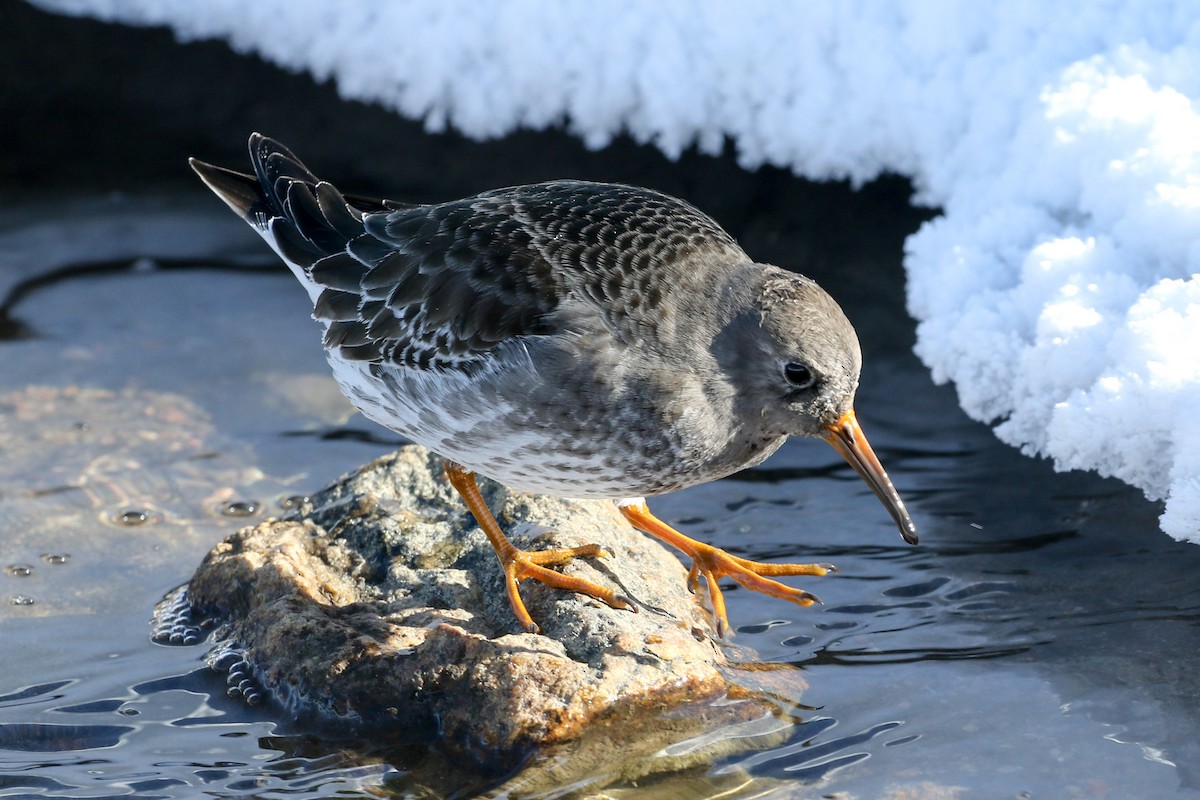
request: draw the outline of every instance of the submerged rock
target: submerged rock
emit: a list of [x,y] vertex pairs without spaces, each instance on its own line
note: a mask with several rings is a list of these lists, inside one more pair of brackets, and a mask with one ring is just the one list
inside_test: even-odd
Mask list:
[[[438,735],[446,752],[465,754],[481,764],[513,764],[513,758],[547,745],[578,741],[586,731],[621,747],[644,735],[651,750],[707,730],[764,716],[762,706],[724,701],[729,689],[727,651],[711,639],[709,616],[686,587],[687,569],[657,542],[633,530],[610,502],[561,500],[510,491],[488,481],[480,481],[485,499],[514,544],[529,550],[600,542],[612,557],[575,560],[561,569],[614,588],[637,603],[638,613],[613,609],[591,598],[524,581],[521,592],[542,634],[523,633],[509,607],[499,566],[488,541],[442,475],[441,461],[420,447],[408,447],[368,465],[313,498],[295,518],[266,521],[240,531],[212,549],[187,587],[193,611],[217,620],[218,648],[209,660],[222,663],[221,652],[236,652],[237,683],[256,698],[261,690],[292,714],[402,739]],[[677,710],[685,701],[698,710],[691,721]]]

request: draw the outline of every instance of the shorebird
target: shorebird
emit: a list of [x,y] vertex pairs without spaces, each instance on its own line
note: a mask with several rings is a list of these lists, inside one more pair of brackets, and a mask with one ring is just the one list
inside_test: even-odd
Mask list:
[[347,195],[313,175],[285,146],[255,133],[249,143],[253,175],[190,160],[202,180],[268,242],[309,292],[334,378],[363,415],[444,457],[446,474],[497,551],[513,612],[525,631],[539,630],[521,599],[519,583],[527,578],[596,598],[612,607],[636,609],[628,598],[596,583],[548,569],[574,558],[601,555],[600,545],[522,552],[507,539],[477,489],[476,472],[515,489],[566,497],[613,499],[629,523],[675,547],[691,560],[689,587],[705,580],[719,636],[729,629],[719,578],[728,576],[746,588],[807,606],[816,596],[774,580],[778,577],[827,574],[829,564],[774,564],[751,561],[685,536],[651,514],[643,498],[718,479],[762,462],[790,436],[823,437],[847,460],[888,508],[906,542],[917,543],[914,523],[856,420],[853,403],[862,361],[855,331],[836,302],[812,280],[774,266],[755,263],[716,222],[684,201],[645,188],[568,180],[505,188],[439,204],[414,204]]

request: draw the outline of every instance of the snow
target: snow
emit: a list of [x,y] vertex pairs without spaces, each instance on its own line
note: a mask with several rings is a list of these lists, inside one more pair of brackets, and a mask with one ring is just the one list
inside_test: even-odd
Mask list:
[[218,38],[292,69],[335,80],[343,96],[380,103],[439,131],[449,125],[473,137],[496,137],[519,127],[564,126],[595,148],[623,130],[675,157],[688,146],[715,153],[731,140],[743,165],[778,164],[810,178],[867,181],[887,170],[911,177],[918,201],[944,211],[907,241],[908,306],[919,324],[917,350],[937,381],[954,381],[964,410],[1026,453],[1048,456],[1062,469],[1090,469],[1121,479],[1166,502],[1161,527],[1174,537],[1200,543],[1200,21],[1193,1],[1130,3],[1028,0],[759,2],[452,0],[406,2],[262,0],[177,3],[166,0],[34,0],[44,8],[130,24],[170,26],[181,40]]

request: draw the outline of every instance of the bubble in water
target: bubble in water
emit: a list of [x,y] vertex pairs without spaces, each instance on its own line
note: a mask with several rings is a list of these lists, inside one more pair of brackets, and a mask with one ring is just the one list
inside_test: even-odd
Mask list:
[[115,520],[118,524],[130,527],[134,527],[143,525],[151,521],[154,516],[148,511],[143,509],[131,508],[122,510],[115,515]]
[[299,508],[306,503],[310,501],[310,497],[306,495],[291,495],[279,499],[278,504],[284,510],[294,510]]
[[30,606],[35,604],[35,599],[29,596],[23,595],[12,595],[10,598],[10,604],[18,606]]
[[46,553],[41,555],[41,558],[45,563],[56,566],[66,564],[69,559],[69,555],[65,553]]
[[33,568],[30,566],[22,564],[12,564],[5,568],[7,573],[15,577],[26,577],[32,574]]
[[221,513],[226,516],[235,517],[247,517],[252,516],[257,513],[259,509],[259,505],[257,501],[250,500],[246,501],[232,501],[221,507]]
[[202,641],[201,628],[194,619],[193,610],[185,587],[180,587],[166,595],[155,609],[152,621],[154,628],[151,638],[158,644],[171,645],[194,645]]
[[241,660],[237,653],[229,651],[222,654],[211,662],[211,668],[220,671],[228,671],[235,664]]

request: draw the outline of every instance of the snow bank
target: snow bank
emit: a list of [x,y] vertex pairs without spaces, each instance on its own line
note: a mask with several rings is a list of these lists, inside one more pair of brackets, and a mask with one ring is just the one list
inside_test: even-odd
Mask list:
[[262,0],[177,3],[166,0],[35,0],[43,8],[133,24],[170,26],[180,39],[216,38],[285,66],[335,81],[344,96],[378,102],[437,130],[452,126],[473,137],[497,137],[519,126],[563,125],[597,148],[624,130],[674,156],[690,145],[715,153],[729,137],[746,167],[770,162],[809,177],[867,181],[886,169],[911,176],[921,201],[945,210],[906,244],[910,310],[919,322],[918,352],[940,381],[954,380],[965,410],[1027,453],[1051,456],[1060,468],[1097,469],[1167,501],[1161,527],[1175,537],[1200,542],[1200,44],[1200,18],[1189,1],[1137,4],[1023,1],[905,2],[604,2],[499,0],[407,2]]

